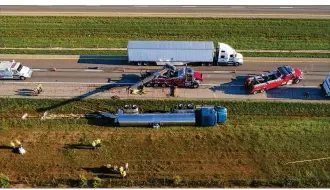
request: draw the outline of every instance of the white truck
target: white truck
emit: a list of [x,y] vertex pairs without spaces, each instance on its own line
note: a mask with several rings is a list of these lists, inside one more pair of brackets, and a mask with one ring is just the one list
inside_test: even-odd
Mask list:
[[26,78],[30,78],[32,75],[33,71],[31,68],[24,66],[19,62],[15,62],[14,60],[10,61],[0,61],[0,79],[16,79],[25,80]]
[[166,65],[168,62],[172,65],[199,65],[203,66],[230,65],[238,66],[244,64],[243,55],[239,53],[233,48],[229,45],[224,43],[218,43],[216,49],[214,46],[214,41],[129,41],[127,46],[128,54],[128,63],[140,66],[143,65],[145,66],[150,65]]

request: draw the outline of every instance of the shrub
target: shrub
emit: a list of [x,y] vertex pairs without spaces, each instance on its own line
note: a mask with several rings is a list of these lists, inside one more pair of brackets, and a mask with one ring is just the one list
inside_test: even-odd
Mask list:
[[9,184],[9,180],[10,181],[8,176],[4,175],[5,174],[0,174],[0,188],[7,188]]

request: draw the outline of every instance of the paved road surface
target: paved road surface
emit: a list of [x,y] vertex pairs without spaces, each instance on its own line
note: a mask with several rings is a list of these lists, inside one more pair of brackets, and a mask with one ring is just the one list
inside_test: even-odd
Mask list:
[[330,19],[330,6],[0,6],[0,15],[39,16],[150,16],[154,16],[179,17],[177,16],[186,17],[239,17],[262,18],[315,18]]
[[[237,67],[230,66],[224,67],[219,66],[213,67],[195,67],[195,69],[202,72],[205,79],[200,89],[180,89],[180,98],[231,99],[277,99],[286,100],[290,99],[297,100],[304,100],[303,94],[307,91],[312,94],[311,100],[325,100],[318,86],[325,78],[330,71],[330,64],[329,59],[307,59],[253,58],[247,58],[246,62],[243,66]],[[114,95],[118,95],[124,98],[166,98],[168,89],[162,90],[160,89],[148,88],[148,94],[143,96],[137,95],[129,95],[125,92],[125,88],[115,88],[108,91],[100,92],[95,92],[95,89],[105,84],[110,77],[115,83],[127,83],[131,84],[139,80],[140,69],[147,67],[130,66],[126,65],[124,74],[121,65],[108,65],[78,64],[76,59],[41,59],[39,59],[19,59],[17,60],[35,69],[34,77],[23,82],[19,81],[5,81],[0,83],[3,89],[0,93],[0,96],[25,96],[30,93],[25,91],[34,88],[36,83],[42,82],[46,91],[41,97],[71,97],[83,95],[87,97],[92,96],[98,98],[108,98]],[[302,69],[305,73],[305,79],[299,84],[271,90],[264,94],[256,95],[247,95],[242,86],[245,77],[252,74],[258,74],[264,71],[272,70],[286,63]],[[97,69],[86,69],[92,66],[101,66]],[[50,71],[52,67],[56,67],[56,71]],[[155,66],[150,68],[161,68]]]

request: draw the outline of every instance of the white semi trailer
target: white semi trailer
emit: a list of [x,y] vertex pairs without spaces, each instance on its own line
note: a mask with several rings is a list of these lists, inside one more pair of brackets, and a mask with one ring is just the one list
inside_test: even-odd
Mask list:
[[16,79],[25,80],[26,78],[30,78],[32,75],[33,71],[31,68],[24,66],[19,62],[15,62],[14,60],[10,61],[0,61],[0,79]]
[[146,41],[129,41],[127,49],[128,49],[128,59],[129,63],[137,65],[163,65],[169,63],[173,65],[200,65],[204,66],[206,65],[210,66],[215,65],[233,65],[238,66],[243,64],[243,55],[239,53],[233,48],[229,45],[224,43],[218,43],[215,49],[213,41]]

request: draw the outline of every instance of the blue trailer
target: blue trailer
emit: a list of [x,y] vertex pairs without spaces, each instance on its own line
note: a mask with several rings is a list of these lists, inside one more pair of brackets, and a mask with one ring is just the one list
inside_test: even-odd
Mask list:
[[122,110],[118,110],[118,114],[112,114],[108,112],[99,112],[100,115],[108,120],[108,124],[114,126],[132,126],[136,127],[141,126],[148,126],[152,127],[157,128],[161,126],[170,126],[177,125],[175,126],[187,125],[191,126],[192,125],[204,127],[211,126],[215,126],[218,124],[222,124],[226,121],[227,117],[227,109],[223,107],[217,106],[205,106],[201,107],[197,107],[196,109],[173,109],[172,112],[166,113],[126,113]]

